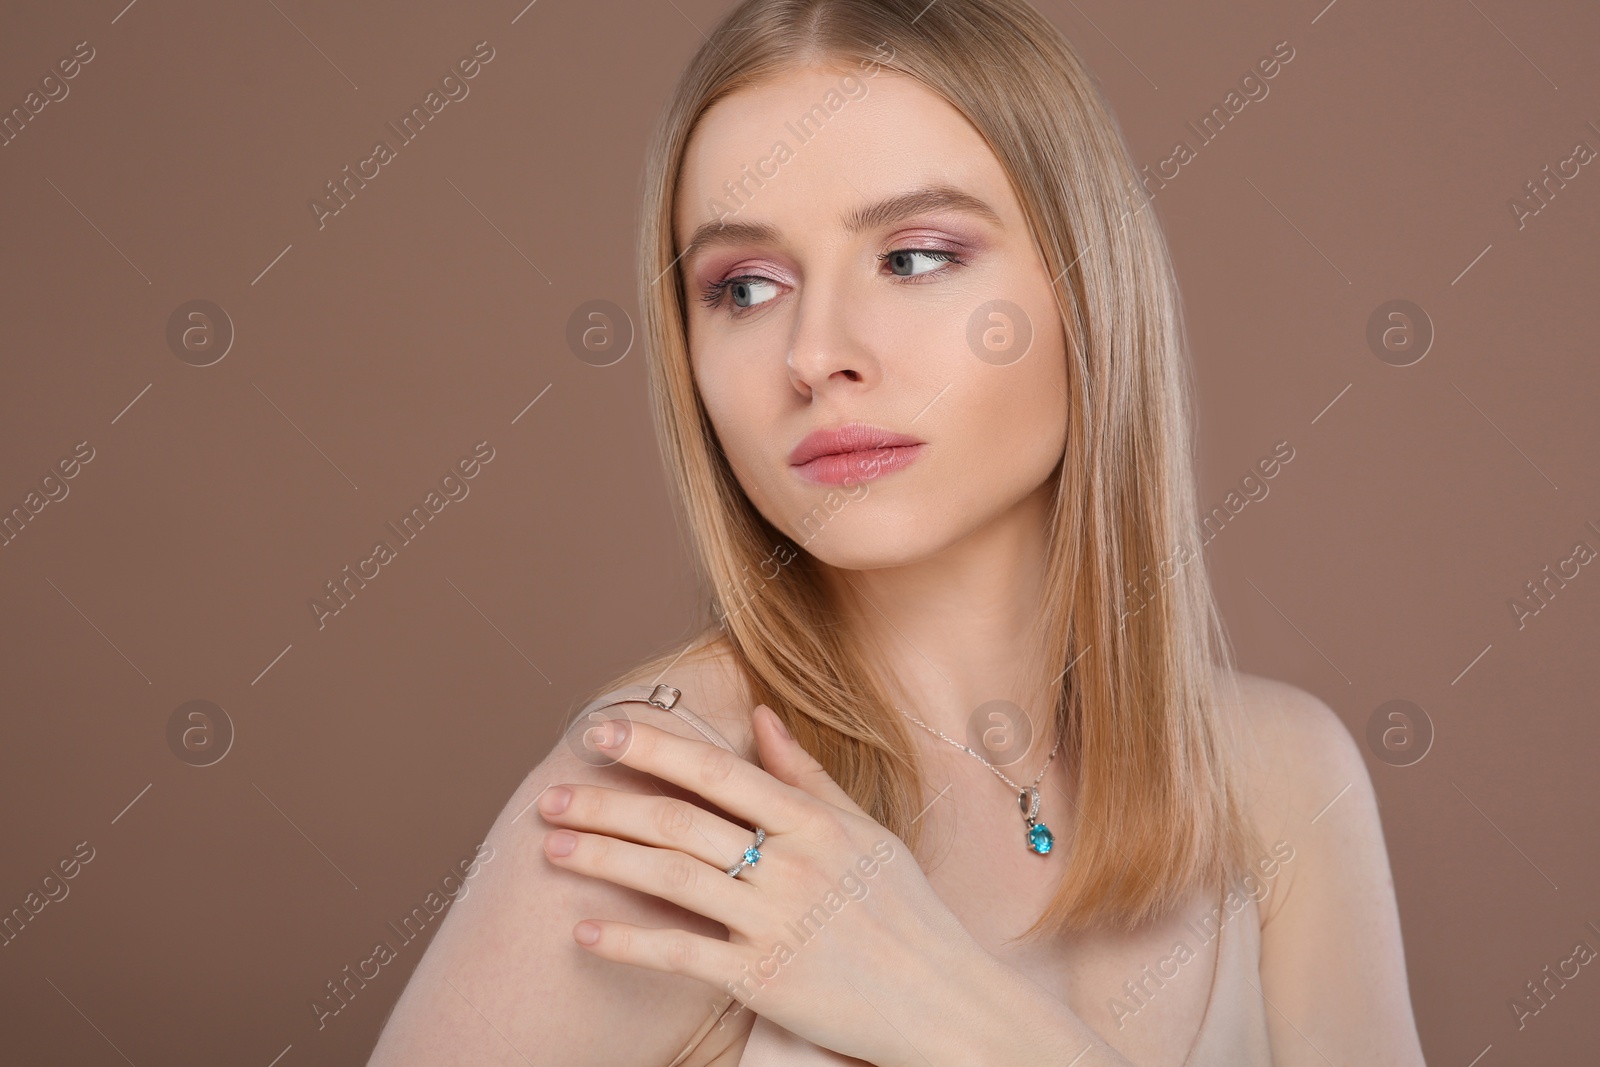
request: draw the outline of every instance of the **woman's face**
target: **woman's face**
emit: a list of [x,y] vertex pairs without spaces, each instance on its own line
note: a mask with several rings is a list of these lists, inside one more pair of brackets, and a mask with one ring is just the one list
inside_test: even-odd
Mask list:
[[[822,561],[848,570],[887,567],[922,560],[1006,515],[1037,523],[1050,476],[1064,449],[1066,422],[1064,339],[1047,271],[1002,169],[984,141],[954,108],[913,79],[874,66],[808,69],[728,96],[708,110],[690,140],[674,211],[679,251],[705,226],[698,241],[678,262],[688,293],[688,336],[695,379],[719,439],[745,493],[769,521]],[[882,446],[872,436],[830,444],[859,450],[797,466],[792,453],[810,434],[862,423],[922,443],[911,447]]]

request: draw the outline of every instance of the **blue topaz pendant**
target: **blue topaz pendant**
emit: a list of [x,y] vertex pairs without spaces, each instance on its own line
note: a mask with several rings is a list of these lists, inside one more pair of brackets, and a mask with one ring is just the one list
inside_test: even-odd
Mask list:
[[1041,855],[1048,854],[1053,846],[1053,835],[1048,826],[1036,819],[1040,809],[1039,789],[1035,786],[1021,790],[1019,797],[1019,805],[1024,813],[1025,822],[1028,828],[1026,834],[1027,845],[1030,850]]

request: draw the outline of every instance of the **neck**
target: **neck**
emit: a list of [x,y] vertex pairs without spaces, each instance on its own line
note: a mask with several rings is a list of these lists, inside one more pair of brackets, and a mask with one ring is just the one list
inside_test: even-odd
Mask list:
[[[1033,780],[1058,738],[1053,718],[1060,691],[1060,665],[1045,659],[1039,622],[1042,616],[1051,485],[1047,483],[998,517],[937,553],[908,564],[868,570],[824,569],[830,589],[847,616],[853,636],[882,669],[900,709],[963,744],[970,744],[1008,776],[1025,786]],[[985,731],[1003,725],[1019,709],[1031,725],[1032,743],[1005,764],[974,741]],[[944,742],[911,725],[935,745],[955,752]],[[1015,708],[983,705],[1006,701]]]

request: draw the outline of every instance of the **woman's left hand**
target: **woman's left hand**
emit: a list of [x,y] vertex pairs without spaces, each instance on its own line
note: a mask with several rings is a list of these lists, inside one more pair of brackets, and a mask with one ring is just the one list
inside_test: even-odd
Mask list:
[[[573,936],[590,951],[611,961],[698,978],[814,1044],[876,1064],[906,1059],[911,1037],[961,999],[961,976],[975,974],[975,953],[986,954],[935,892],[906,845],[866,813],[787,732],[770,708],[758,704],[756,732],[763,768],[725,749],[622,717],[592,729],[585,740],[599,745],[601,731],[622,734],[596,751],[702,796],[749,825],[739,825],[684,800],[582,784],[547,789],[537,801],[546,821],[563,828],[545,836],[545,855],[564,868],[648,893],[725,925],[727,942],[674,929],[649,928],[595,917],[576,924]],[[757,861],[732,878],[728,873],[752,844],[756,825],[767,831]]]

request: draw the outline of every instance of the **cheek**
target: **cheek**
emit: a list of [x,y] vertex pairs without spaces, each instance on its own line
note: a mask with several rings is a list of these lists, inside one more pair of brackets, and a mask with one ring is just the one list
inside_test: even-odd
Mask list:
[[694,383],[713,425],[724,440],[737,435],[739,414],[746,400],[751,382],[742,379],[736,354],[727,345],[718,343],[714,337],[696,336],[696,331],[690,327],[690,365]]
[[1042,463],[1052,467],[1064,446],[1067,412],[1064,341],[1058,320],[1033,337],[1026,355],[1014,363],[996,367],[969,355],[964,386],[972,401],[967,405],[972,421],[967,438],[993,462],[1002,462],[1030,473]]
[[745,476],[761,469],[762,454],[767,445],[765,434],[769,433],[772,422],[764,410],[761,385],[752,373],[742,373],[734,362],[721,358],[726,354],[711,352],[692,360],[697,389],[720,446],[731,462],[736,478],[753,500],[760,500],[759,486],[750,485]]
[[989,383],[971,409],[972,421],[963,437],[974,445],[972,453],[985,475],[1006,492],[1030,490],[1053,469],[1065,445],[1066,403],[1061,393],[1041,375],[1016,373],[1016,368],[1003,380]]

